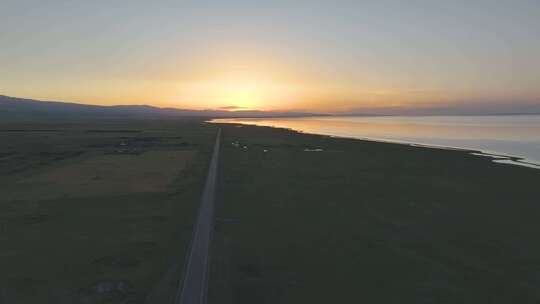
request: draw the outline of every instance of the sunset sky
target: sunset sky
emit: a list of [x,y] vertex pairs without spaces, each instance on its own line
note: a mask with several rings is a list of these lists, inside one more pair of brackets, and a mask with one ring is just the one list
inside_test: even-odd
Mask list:
[[540,104],[540,0],[400,1],[300,1],[120,1],[1,0],[0,9],[0,94],[21,97],[108,105],[117,104],[139,104],[196,109],[226,109],[297,110],[329,112],[399,109],[447,108],[526,109]]

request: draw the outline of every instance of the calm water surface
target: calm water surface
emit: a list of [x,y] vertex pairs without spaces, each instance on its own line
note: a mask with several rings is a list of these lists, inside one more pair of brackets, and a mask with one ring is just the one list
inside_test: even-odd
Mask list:
[[411,116],[361,117],[357,116],[337,117],[274,118],[240,119],[217,119],[212,122],[235,123],[286,128],[309,133],[346,137],[397,142],[478,150],[488,153],[505,155],[523,158],[523,162],[529,162],[540,166],[540,115],[502,115],[500,116]]

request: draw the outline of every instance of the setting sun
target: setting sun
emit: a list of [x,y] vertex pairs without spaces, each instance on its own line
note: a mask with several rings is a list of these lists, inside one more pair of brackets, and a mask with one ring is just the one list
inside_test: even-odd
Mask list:
[[[226,84],[224,87],[223,98],[223,102],[227,104],[227,106],[232,107],[237,107],[237,109],[254,109],[258,108],[261,104],[263,96],[263,93],[257,85],[253,83],[238,83],[236,84]],[[233,108],[230,109],[234,110]]]

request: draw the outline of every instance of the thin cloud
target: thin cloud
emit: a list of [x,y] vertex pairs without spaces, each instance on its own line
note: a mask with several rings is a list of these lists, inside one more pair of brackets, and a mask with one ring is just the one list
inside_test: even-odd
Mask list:
[[222,106],[224,107],[220,107],[219,109],[224,110],[239,110],[246,109],[245,107],[235,106]]

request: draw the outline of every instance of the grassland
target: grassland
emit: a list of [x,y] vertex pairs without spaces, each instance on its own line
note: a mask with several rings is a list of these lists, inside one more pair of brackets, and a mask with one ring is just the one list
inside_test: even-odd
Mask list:
[[[488,159],[461,152],[302,134],[287,130],[248,126],[222,125],[222,139],[215,232],[212,245],[209,299],[211,304],[278,303],[538,303],[540,299],[540,244],[537,240],[540,214],[540,170],[493,163]],[[0,303],[171,303],[179,282],[217,126],[204,124],[199,120],[164,120],[115,120],[44,123],[0,123]]]
[[[488,159],[460,152],[301,134],[286,130],[260,127],[223,125],[221,183],[212,256],[212,272],[210,278],[210,304],[275,303],[538,303],[540,299],[540,243],[537,238],[540,227],[540,170],[493,163]],[[319,152],[307,152],[306,149],[323,149]]]
[[216,129],[197,120],[166,120],[125,120],[42,123],[0,123],[0,181],[1,185],[0,212],[0,303],[168,303],[176,291],[184,260],[184,255],[191,236],[191,229],[205,176]]

